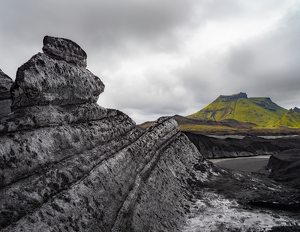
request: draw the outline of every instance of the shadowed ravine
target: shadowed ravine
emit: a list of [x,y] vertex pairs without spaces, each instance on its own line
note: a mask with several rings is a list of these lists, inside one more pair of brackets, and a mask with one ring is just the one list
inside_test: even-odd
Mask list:
[[[39,53],[18,69],[16,79],[10,90],[12,107],[0,118],[0,231],[14,231],[240,231],[270,229],[275,226],[296,226],[299,221],[299,191],[285,186],[259,175],[222,169],[205,159],[195,146],[180,130],[176,121],[170,117],[161,117],[145,130],[137,130],[134,121],[124,113],[117,110],[104,108],[96,104],[99,96],[104,90],[104,85],[100,79],[86,69],[86,53],[76,44],[69,40],[47,36],[44,40],[44,53]],[[278,210],[269,206],[275,204],[285,206]],[[292,212],[287,205],[295,206]]]

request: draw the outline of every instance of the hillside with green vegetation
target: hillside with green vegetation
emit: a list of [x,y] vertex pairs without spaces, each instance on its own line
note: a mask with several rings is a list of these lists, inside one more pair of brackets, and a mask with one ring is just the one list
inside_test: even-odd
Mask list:
[[279,126],[286,126],[292,128],[300,128],[300,110],[297,108],[293,108],[295,109],[291,109],[285,114],[284,114],[282,118],[276,122],[276,125]]
[[[254,97],[248,98],[245,92],[228,96],[221,95],[213,102],[198,112],[186,117],[175,115],[173,117],[177,122],[182,131],[211,135],[247,134],[248,135],[291,135],[300,134],[300,109],[295,107],[294,109],[287,110],[274,103],[270,98],[264,97]],[[137,126],[140,129],[147,129],[153,122],[146,122]]]
[[[272,102],[270,98],[264,97],[256,97],[248,98],[246,93],[233,94],[235,95],[226,96],[222,95],[220,96],[210,104],[198,112],[194,114],[187,116],[189,118],[201,119],[205,119],[219,121],[226,119],[233,119],[242,122],[255,123],[258,127],[273,128],[280,126],[289,126],[287,122],[293,117],[285,116],[286,119],[281,122],[283,118],[289,111],[285,109]],[[295,125],[296,121],[291,124]],[[300,120],[297,121],[300,123]]]

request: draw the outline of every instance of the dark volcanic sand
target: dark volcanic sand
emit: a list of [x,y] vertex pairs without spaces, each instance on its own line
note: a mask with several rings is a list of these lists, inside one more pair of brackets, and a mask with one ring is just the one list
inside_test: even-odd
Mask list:
[[267,156],[244,157],[234,158],[210,159],[210,161],[214,163],[216,164],[214,165],[220,166],[219,167],[238,171],[253,172],[265,174],[268,174],[267,166],[270,155],[265,155]]

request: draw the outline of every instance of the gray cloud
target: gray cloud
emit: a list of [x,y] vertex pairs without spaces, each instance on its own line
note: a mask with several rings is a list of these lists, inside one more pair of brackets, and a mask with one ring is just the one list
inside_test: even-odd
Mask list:
[[189,19],[189,15],[192,5],[191,1],[169,0],[160,1],[156,0],[152,1],[140,1],[134,0],[126,1],[116,0],[112,1],[102,0],[98,1],[94,0],[79,1],[69,0],[62,1],[54,0],[41,2],[36,0],[22,1],[13,0],[5,3],[6,7],[1,7],[1,18],[0,27],[3,32],[0,40],[2,44],[6,43],[6,48],[18,49],[20,45],[27,44],[27,46],[38,47],[43,37],[48,34],[55,36],[70,38],[78,43],[86,50],[93,54],[95,50],[106,56],[110,53],[122,53],[126,56],[134,47],[141,47],[145,50],[148,45],[148,50],[158,50],[163,52],[166,50],[175,50],[177,39],[174,29],[184,25]]
[[[299,92],[300,80],[299,75],[300,71],[300,67],[298,63],[300,59],[300,15],[299,8],[290,12],[281,20],[276,29],[257,38],[252,39],[232,48],[229,52],[228,67],[231,72],[236,76],[234,81],[243,80],[247,90],[248,90],[254,94],[263,94],[266,96],[274,96],[273,99],[279,104],[285,104],[289,102],[288,107],[293,107],[289,104],[299,104],[300,90]],[[295,99],[291,101],[286,101],[287,98]]]

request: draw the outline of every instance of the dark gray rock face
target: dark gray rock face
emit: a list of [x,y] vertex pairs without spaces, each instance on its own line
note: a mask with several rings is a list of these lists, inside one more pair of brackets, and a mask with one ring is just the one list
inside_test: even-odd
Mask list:
[[[281,187],[267,180],[256,179],[247,174],[235,174],[220,169],[204,159],[197,149],[180,130],[176,121],[168,117],[159,118],[145,131],[136,130],[134,121],[121,111],[99,107],[94,101],[101,91],[101,82],[86,70],[63,60],[53,59],[44,54],[38,54],[19,69],[18,81],[12,89],[15,94],[15,107],[12,112],[1,119],[0,124],[0,232],[25,231],[184,231],[196,230],[191,220],[201,215],[216,227],[215,231],[222,231],[217,228],[220,223],[218,219],[212,219],[211,206],[220,214],[225,215],[223,208],[219,209],[210,196],[216,185],[227,190],[218,189],[218,194],[224,194],[225,202],[232,201],[235,208],[244,209],[248,199],[259,196],[258,187],[262,187],[264,192],[272,193],[268,200],[281,200],[276,194],[283,191]],[[283,219],[273,216],[273,212],[266,210],[264,214],[274,219],[274,224],[294,223],[294,218]],[[236,195],[243,193],[241,206],[228,197],[233,195],[227,183],[233,184]],[[257,221],[253,220],[249,225],[245,225],[245,230],[265,228]],[[82,85],[86,80],[92,89],[87,93],[83,93]],[[245,217],[239,212],[232,221],[236,222],[245,221]],[[68,95],[62,95],[62,88],[69,88]],[[231,231],[238,231],[238,227],[232,224]],[[251,190],[251,194],[245,193],[246,185]],[[95,98],[91,100],[81,100],[88,99],[91,93]],[[251,217],[256,218],[255,212],[251,211]],[[199,200],[203,206],[198,208]],[[273,224],[268,220],[268,226]],[[64,47],[72,47],[72,44]]]
[[13,80],[0,69],[0,100],[9,99],[11,99],[10,90],[12,83],[13,85]]
[[241,139],[235,138],[231,138],[221,139],[193,133],[189,132],[184,132],[185,134],[190,140],[198,149],[202,155],[206,158],[221,158],[238,157],[255,156],[259,155],[272,154],[280,152],[291,149],[300,149],[300,137],[266,139],[254,136],[246,136]]
[[87,55],[83,49],[78,45],[74,42],[70,40],[62,38],[58,38],[49,36],[45,36],[43,40],[43,52],[48,56],[51,58],[58,60],[63,60],[71,64],[73,64],[86,68],[87,64]]
[[8,76],[0,69],[0,118],[5,115],[11,112],[11,97],[10,90],[12,83],[13,85],[13,80]]
[[[74,43],[64,39],[58,39],[50,37],[46,37],[46,54],[40,53],[34,56],[26,63],[18,69],[16,79],[11,89],[13,102],[12,103],[12,108],[16,109],[16,108],[40,105],[67,105],[87,103],[96,103],[100,94],[104,91],[104,85],[100,79],[94,75],[88,70],[81,66],[75,65],[70,61],[73,56],[75,62],[78,57],[73,55],[79,53],[79,54],[84,53],[80,47]],[[65,52],[68,58],[49,55],[55,52],[57,47],[62,54]],[[75,52],[71,52],[73,47]],[[62,43],[62,46],[57,46]]]
[[[161,230],[172,228],[177,231],[184,222],[185,207],[190,204],[188,198],[187,183],[181,183],[180,176],[187,176],[183,168],[188,159],[196,161],[201,155],[180,131],[176,121],[170,118],[162,118],[155,122],[145,133],[136,129],[134,121],[122,112],[101,107],[95,103],[104,87],[100,79],[84,68],[80,61],[87,59],[80,47],[69,40],[47,37],[44,40],[44,54],[39,53],[18,69],[16,81],[12,88],[13,100],[13,112],[1,119],[0,127],[0,227],[1,231],[120,231],[128,230],[139,231],[148,229]],[[153,206],[154,201],[159,201],[162,195],[165,199],[158,208]],[[165,172],[165,168],[172,163],[172,171]],[[159,214],[160,220],[151,216]],[[181,156],[180,151],[185,152],[187,156]],[[166,189],[173,190],[176,194]],[[71,56],[75,57],[72,61]]]

